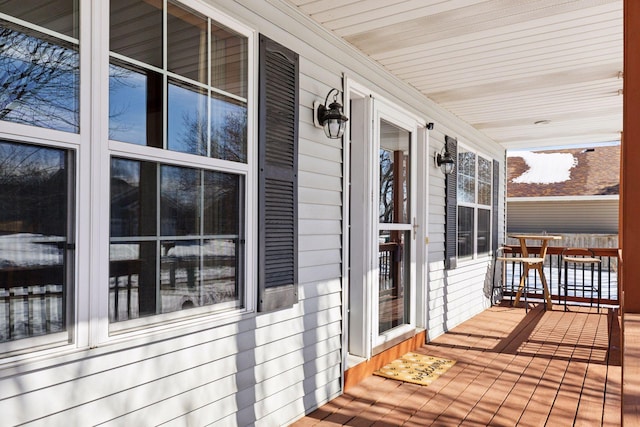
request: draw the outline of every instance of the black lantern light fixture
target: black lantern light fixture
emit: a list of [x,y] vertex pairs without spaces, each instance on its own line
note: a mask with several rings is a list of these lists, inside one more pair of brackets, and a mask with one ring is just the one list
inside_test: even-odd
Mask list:
[[[315,104],[315,122],[321,127],[323,127],[325,133],[328,138],[337,139],[343,136],[348,118],[341,112],[342,106],[337,100],[339,92],[338,89],[332,88],[326,96],[325,105]],[[329,98],[333,92],[333,102],[326,107]]]
[[452,173],[455,167],[455,161],[454,159],[448,150],[446,142],[444,146],[440,153],[436,153],[435,158],[435,162],[437,166],[441,168],[442,172],[446,175]]

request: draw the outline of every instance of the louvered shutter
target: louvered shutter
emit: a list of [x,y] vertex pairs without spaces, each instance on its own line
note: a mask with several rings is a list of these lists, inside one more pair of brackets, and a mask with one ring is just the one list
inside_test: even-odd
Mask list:
[[491,248],[494,252],[498,247],[498,243],[499,211],[498,213],[499,205],[499,178],[500,166],[499,161],[493,159],[493,170],[492,193],[492,248]]
[[297,238],[298,233],[297,190],[298,144],[298,54],[261,35],[260,40],[259,97],[259,231],[259,255],[258,276],[259,290],[258,307],[259,311],[269,311],[289,307],[297,302],[298,257]]
[[445,135],[445,143],[449,152],[455,161],[456,167],[453,172],[447,175],[445,180],[446,192],[445,205],[446,203],[445,222],[445,269],[455,269],[457,266],[457,139]]

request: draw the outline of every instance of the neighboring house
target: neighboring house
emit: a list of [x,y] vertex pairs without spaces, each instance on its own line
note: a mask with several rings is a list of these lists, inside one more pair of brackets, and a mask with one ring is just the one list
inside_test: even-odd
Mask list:
[[587,148],[534,151],[510,151],[507,156],[508,177],[507,186],[507,232],[542,232],[588,234],[618,234],[620,175],[620,145],[607,145]]
[[[504,238],[505,149],[381,68],[279,0],[180,1],[110,0],[4,2],[0,9],[0,71],[3,87],[0,103],[0,424],[65,425],[285,425],[342,393],[346,370],[409,339],[419,342],[439,335],[490,306],[484,283],[493,248]],[[314,102],[322,103],[333,87],[351,126],[342,139],[329,139],[314,124]],[[447,178],[433,162],[446,141],[459,166]]]

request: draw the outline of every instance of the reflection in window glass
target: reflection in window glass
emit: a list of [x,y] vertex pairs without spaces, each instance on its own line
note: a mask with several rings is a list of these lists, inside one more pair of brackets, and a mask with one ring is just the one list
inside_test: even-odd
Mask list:
[[167,67],[169,71],[202,83],[208,83],[207,32],[207,19],[192,11],[188,11],[184,8],[168,3],[167,24]]
[[492,191],[491,192],[492,182],[492,163],[491,161],[481,157],[478,157],[478,203],[484,205],[491,205]]
[[110,50],[138,61],[157,67],[162,67],[162,42],[163,12],[158,1],[157,5],[147,0],[110,0]]
[[475,233],[474,220],[474,208],[459,206],[458,209],[458,257],[462,258],[474,256],[474,237]]
[[207,129],[208,125],[207,114],[207,94],[202,89],[173,80],[169,82],[168,95],[168,124],[167,137],[169,150],[202,155],[207,155]]
[[216,88],[243,98],[247,99],[247,77],[248,73],[247,54],[247,39],[218,24],[212,23],[211,28],[211,85]]
[[10,23],[0,19],[0,83],[3,89],[0,93],[0,120],[75,133],[79,133],[79,59],[78,46]]
[[410,258],[411,230],[399,231],[381,230],[379,236],[379,249],[378,254],[379,272],[378,315],[379,319],[378,332],[383,333],[393,328],[409,322],[410,310],[409,298],[410,280]]
[[109,322],[116,322],[156,314],[156,247],[156,242],[125,241],[111,242],[110,249],[109,278]]
[[78,2],[73,0],[4,0],[0,2],[0,12],[4,13],[22,20],[77,39],[78,37]]
[[379,176],[379,187],[380,191],[379,202],[379,223],[410,223],[409,212],[409,172],[408,167],[410,159],[409,147],[410,137],[409,132],[381,119],[380,124]]
[[458,257],[463,258],[471,258],[475,256],[487,254],[491,251],[491,209],[492,195],[492,178],[493,166],[492,161],[474,153],[461,149],[458,153],[458,209]]
[[476,199],[475,191],[476,169],[476,157],[474,153],[461,150],[458,153],[458,166],[457,170],[458,176],[458,201],[460,202],[475,203]]
[[393,154],[390,150],[379,149],[380,181],[379,217],[379,223],[394,223],[394,169]]
[[[202,14],[171,1],[164,3],[145,0],[111,0],[110,7],[110,64],[110,139],[242,163],[247,163],[248,38],[228,29]],[[165,17],[167,32],[163,38],[162,30]],[[163,49],[166,53],[166,61],[161,60]]]
[[69,181],[71,176],[69,153],[64,150],[0,141],[0,207],[0,284],[0,342],[4,342],[65,331],[67,327],[66,306],[69,287],[66,279],[68,266],[65,251],[71,214],[68,209],[71,197]]
[[211,96],[211,151],[210,156],[215,158],[246,163],[247,159],[247,111],[246,104],[236,101],[231,98],[220,96]]
[[[112,176],[109,319],[114,322],[209,305],[218,305],[219,309],[235,309],[242,306],[243,296],[244,243],[243,218],[244,181],[240,176],[227,173],[113,158],[111,165]],[[156,235],[144,234],[139,230],[153,229],[158,221],[162,225]]]
[[168,166],[161,166],[161,195],[160,199],[161,207],[161,234],[165,236],[184,236],[198,234],[201,214],[199,193],[201,189],[200,182],[201,178],[198,170],[189,168]]
[[204,214],[203,218],[204,226],[204,233],[210,235],[236,235],[240,234],[240,224],[237,218],[241,211],[243,192],[242,178],[239,176],[221,172],[207,171],[204,176]]
[[109,139],[149,146],[162,147],[162,76],[152,71],[139,69],[128,66],[121,66],[115,61],[110,64],[109,83]]
[[114,158],[111,162],[111,206],[110,233],[111,237],[143,236],[156,235],[156,206],[157,168],[155,163]]
[[490,252],[491,228],[491,214],[490,210],[484,209],[478,209],[478,225],[477,248],[477,254],[486,254]]

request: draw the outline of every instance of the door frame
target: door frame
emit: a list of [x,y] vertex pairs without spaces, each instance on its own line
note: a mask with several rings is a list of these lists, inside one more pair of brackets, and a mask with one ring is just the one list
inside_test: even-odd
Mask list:
[[[345,370],[404,340],[412,337],[427,326],[428,294],[427,286],[428,268],[428,186],[430,169],[428,160],[429,134],[425,120],[391,102],[344,75],[344,94],[345,114],[351,119],[344,136],[343,165],[344,178],[343,191],[343,301],[343,361]],[[373,238],[377,242],[378,225],[377,200],[374,207],[371,192],[361,191],[352,181],[352,170],[358,167],[370,186],[379,175],[370,161],[372,150],[374,113],[373,108],[374,99],[391,107],[404,116],[406,120],[415,121],[415,156],[415,166],[412,171],[417,228],[414,241],[415,253],[415,272],[411,297],[412,305],[411,315],[412,326],[399,335],[390,336],[383,342],[375,342],[372,332],[372,293],[370,287],[362,285],[377,280],[377,258],[373,259],[373,250],[362,250],[373,246]],[[361,218],[376,218],[364,225]],[[369,151],[367,157],[361,152]],[[361,278],[352,281],[352,276]],[[368,266],[375,265],[375,271]]]

